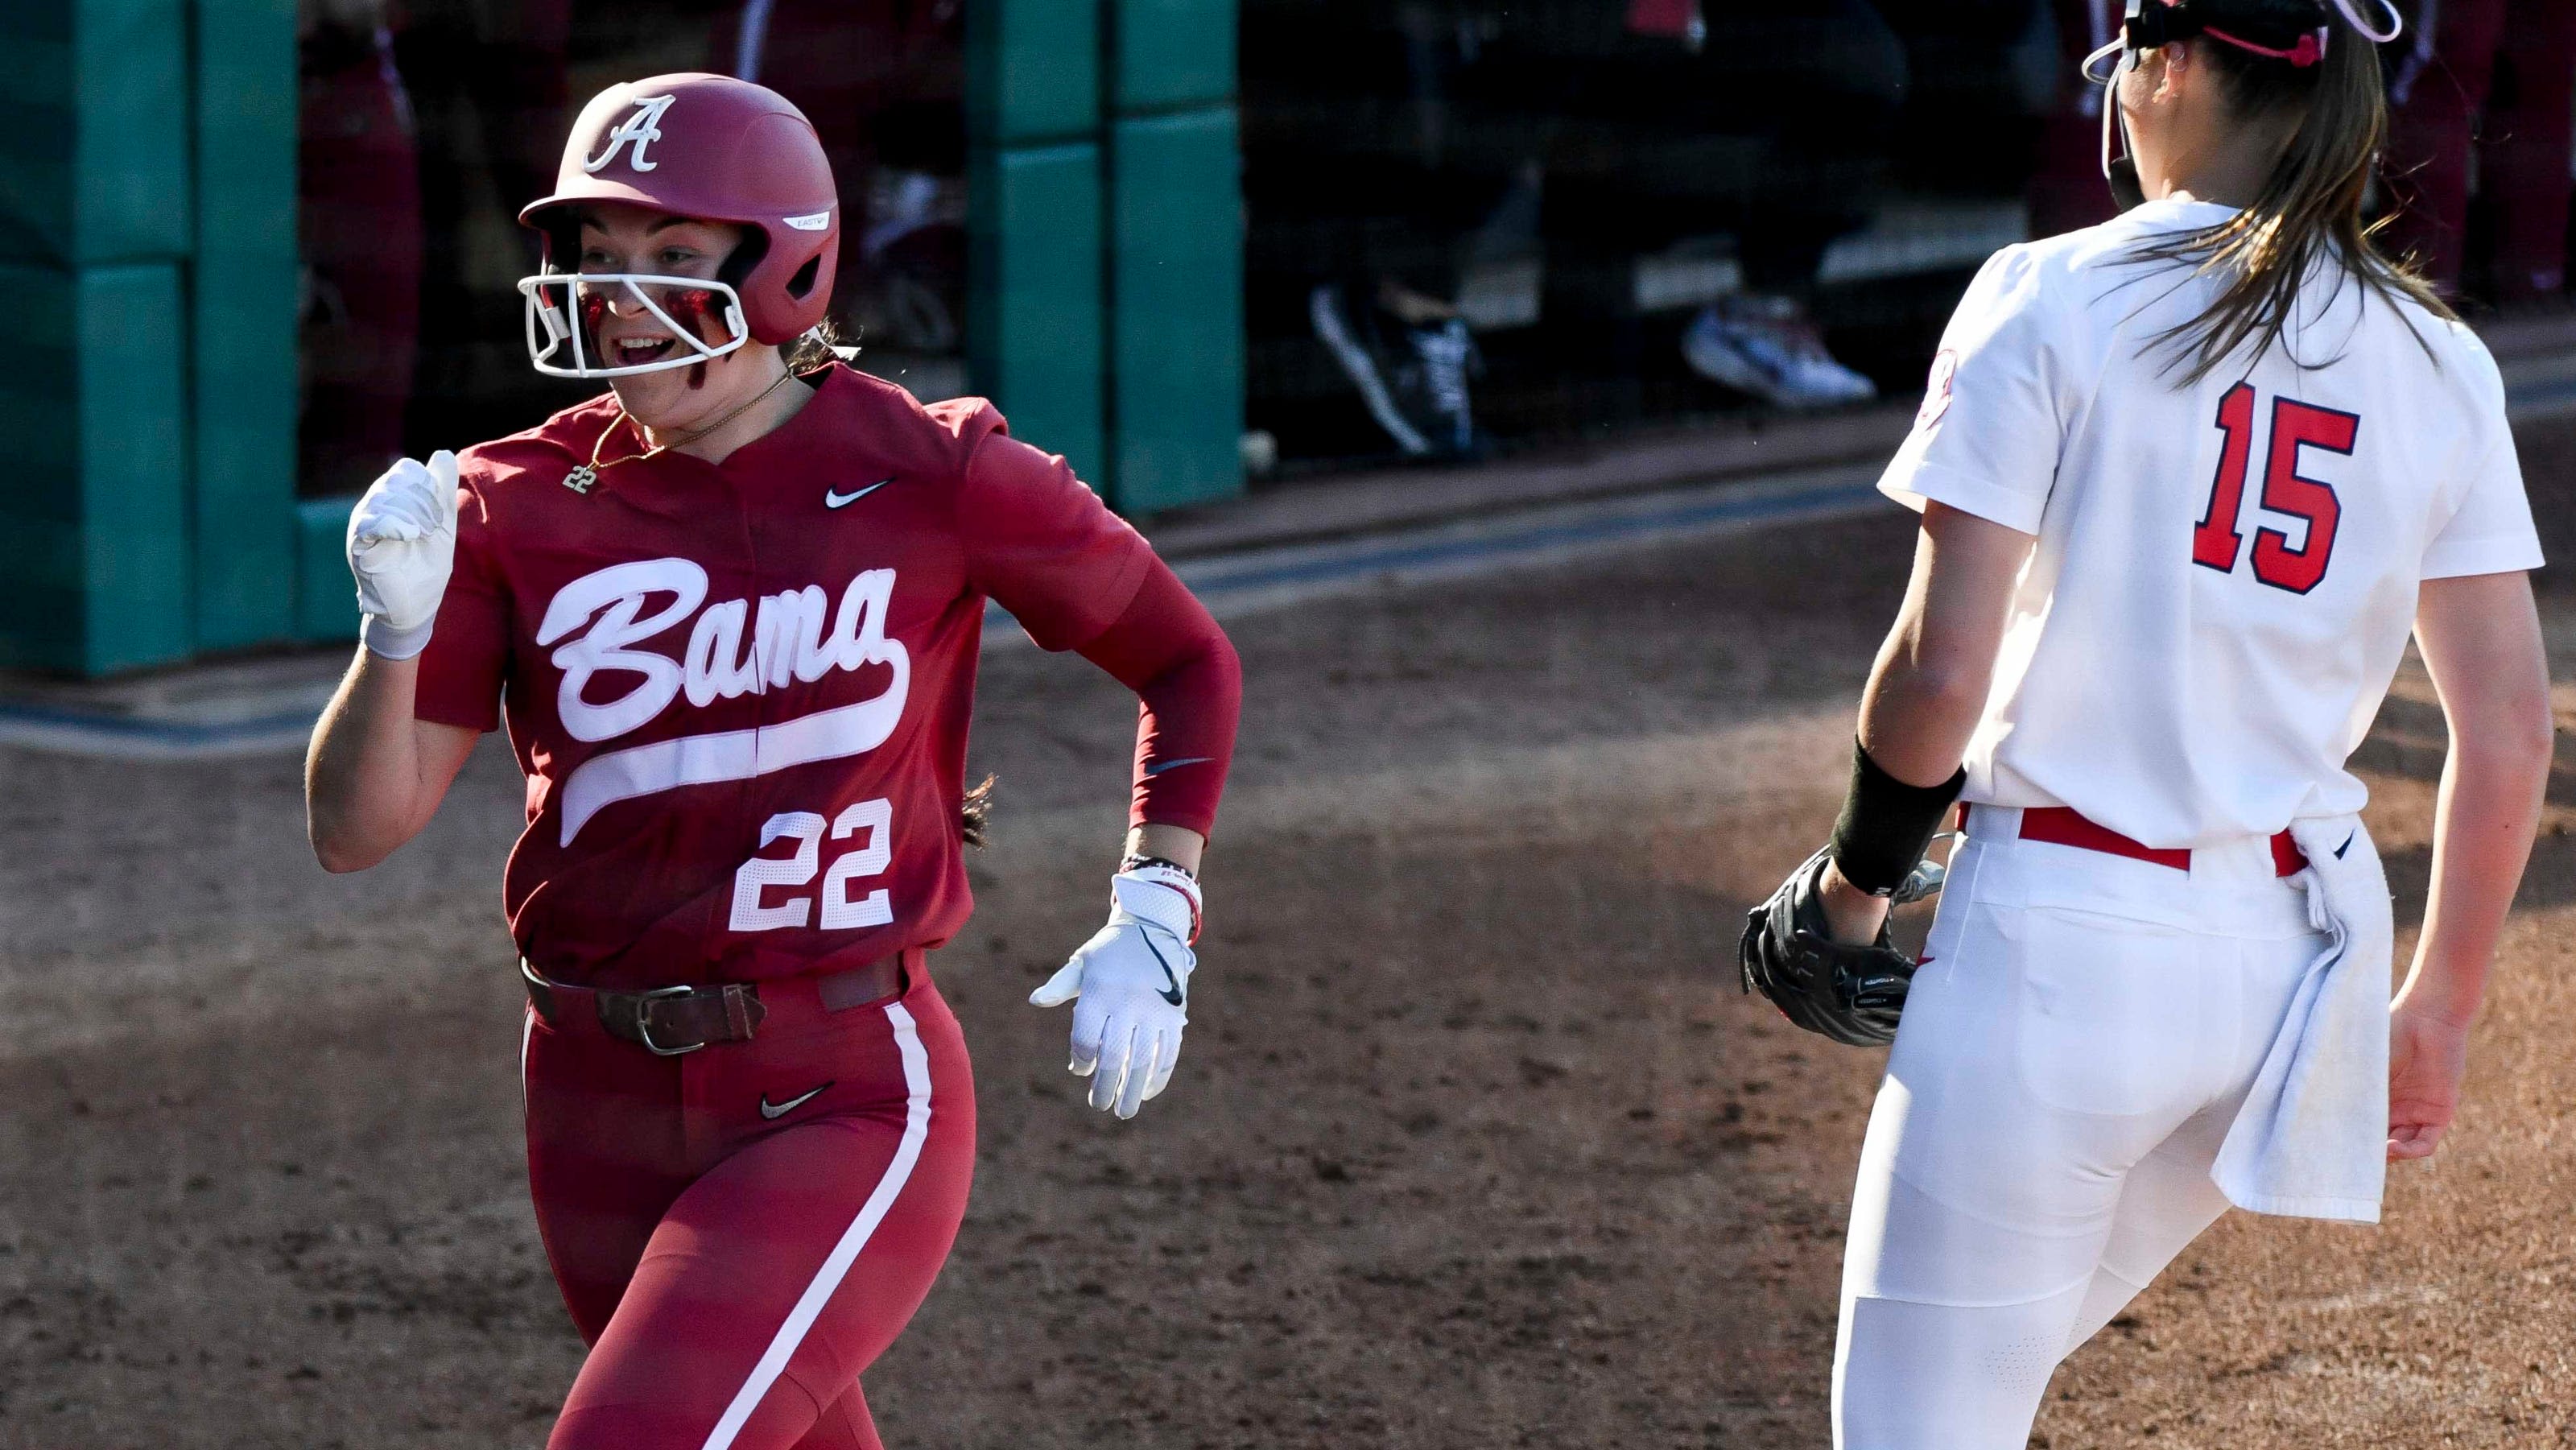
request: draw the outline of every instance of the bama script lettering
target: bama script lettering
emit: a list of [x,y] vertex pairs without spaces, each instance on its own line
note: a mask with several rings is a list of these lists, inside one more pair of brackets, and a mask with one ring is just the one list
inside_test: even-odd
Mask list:
[[[576,579],[556,592],[535,639],[563,673],[556,701],[564,731],[585,743],[612,740],[649,724],[684,694],[692,707],[880,664],[892,671],[886,689],[868,700],[749,729],[692,735],[602,753],[582,763],[562,782],[564,845],[604,806],[686,785],[749,779],[795,765],[859,754],[884,742],[900,719],[909,683],[909,652],[885,633],[896,570],[868,570],[851,579],[836,605],[820,586],[707,605],[707,572],[692,560],[670,557],[619,564]],[[680,658],[638,646],[694,616],[695,620]],[[635,680],[624,692],[600,704],[587,698],[595,679],[624,676]]]

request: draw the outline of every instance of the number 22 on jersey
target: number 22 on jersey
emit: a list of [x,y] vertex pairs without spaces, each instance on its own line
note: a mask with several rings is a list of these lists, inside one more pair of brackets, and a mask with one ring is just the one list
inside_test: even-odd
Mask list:
[[[814,919],[817,896],[798,893],[773,902],[764,898],[766,888],[802,887],[814,882],[826,826],[823,815],[802,811],[773,815],[763,826],[759,841],[763,850],[783,837],[796,840],[795,855],[782,859],[753,855],[737,870],[729,920],[730,930],[741,932],[806,928]],[[881,926],[894,920],[886,889],[852,895],[853,882],[884,873],[892,858],[890,801],[876,798],[847,806],[830,822],[829,835],[836,842],[860,835],[864,843],[841,853],[824,876],[819,895],[821,929],[829,930]]]
[[[2301,448],[2313,448],[2348,456],[2354,452],[2360,417],[2283,397],[2274,398],[2260,503],[2267,511],[2305,521],[2305,538],[2294,547],[2286,530],[2269,526],[2258,527],[2251,553],[2253,574],[2261,583],[2297,594],[2308,594],[2326,575],[2340,518],[2340,504],[2332,486],[2299,474]],[[2222,399],[2216,422],[2226,437],[2207,508],[2193,533],[2193,561],[2223,573],[2233,573],[2245,551],[2240,524],[2253,449],[2257,392],[2251,384],[2239,382]]]

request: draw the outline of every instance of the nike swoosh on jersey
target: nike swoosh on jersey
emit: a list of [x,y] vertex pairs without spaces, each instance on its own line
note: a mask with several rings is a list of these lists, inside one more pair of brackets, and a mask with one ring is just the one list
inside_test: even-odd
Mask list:
[[759,1111],[764,1120],[775,1120],[788,1114],[832,1087],[834,1082],[827,1082],[782,1103],[772,1104],[763,1092],[759,1101]]
[[1144,773],[1149,779],[1171,770],[1212,761],[1214,757],[1195,757],[1151,763],[1147,766]]
[[894,478],[890,477],[845,495],[828,488],[824,500],[827,509],[839,509],[893,482]]

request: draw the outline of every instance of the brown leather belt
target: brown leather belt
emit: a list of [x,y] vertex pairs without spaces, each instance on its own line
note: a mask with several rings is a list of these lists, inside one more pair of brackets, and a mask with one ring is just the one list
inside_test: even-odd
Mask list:
[[[522,958],[522,973],[531,1004],[549,1025],[562,1025],[574,999],[590,997],[599,1026],[610,1035],[661,1056],[680,1056],[713,1044],[752,1040],[769,1012],[757,983],[731,983],[673,986],[637,992],[592,989],[550,981]],[[919,953],[909,951],[810,981],[824,1011],[836,1011],[901,992],[908,958],[917,964]]]

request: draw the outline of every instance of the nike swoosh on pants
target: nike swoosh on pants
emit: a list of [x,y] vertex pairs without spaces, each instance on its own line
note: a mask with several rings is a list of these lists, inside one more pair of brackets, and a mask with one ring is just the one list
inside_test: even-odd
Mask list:
[[1211,762],[1214,757],[1196,757],[1169,761],[1157,762],[1147,766],[1144,773],[1149,779],[1168,771],[1192,765]]
[[834,1084],[827,1082],[781,1103],[772,1104],[763,1093],[759,1100],[759,1110],[764,1120],[775,1120],[788,1114],[821,1094]]

